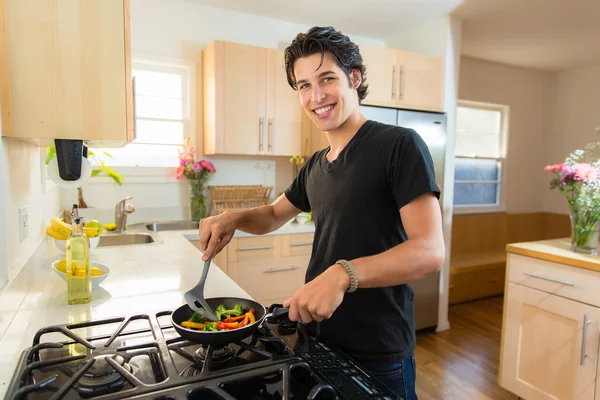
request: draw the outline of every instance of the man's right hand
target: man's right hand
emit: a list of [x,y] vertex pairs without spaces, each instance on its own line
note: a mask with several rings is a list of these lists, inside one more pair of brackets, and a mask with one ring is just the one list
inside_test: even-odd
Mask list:
[[230,241],[234,234],[237,227],[237,216],[235,212],[225,212],[216,216],[209,217],[201,220],[199,226],[199,236],[201,249],[204,253],[202,259],[204,262],[210,257],[214,258]]

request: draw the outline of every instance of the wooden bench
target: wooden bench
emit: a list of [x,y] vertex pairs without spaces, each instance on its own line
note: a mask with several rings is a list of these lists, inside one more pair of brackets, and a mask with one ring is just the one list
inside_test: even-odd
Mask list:
[[540,212],[532,213],[510,214],[505,213],[454,215],[452,226],[452,244],[450,262],[450,280],[449,303],[453,304],[502,294],[504,290],[506,259],[505,246],[510,243],[549,239],[570,236],[570,228],[568,215]]
[[451,304],[503,294],[504,287],[506,260],[506,252],[484,252],[459,256],[451,258],[450,267],[450,280],[449,303]]

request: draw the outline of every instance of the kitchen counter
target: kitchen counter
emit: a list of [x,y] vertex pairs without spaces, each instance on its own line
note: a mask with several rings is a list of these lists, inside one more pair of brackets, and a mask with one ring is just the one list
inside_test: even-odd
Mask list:
[[[64,254],[57,250],[51,240],[43,240],[22,270],[0,296],[0,399],[7,390],[19,357],[24,349],[31,346],[34,335],[42,327],[52,325],[145,313],[152,313],[165,310],[172,310],[184,304],[183,293],[195,285],[200,278],[202,270],[201,252],[185,237],[197,235],[197,231],[164,231],[156,233],[162,242],[140,245],[96,248],[91,251],[91,260],[103,263],[112,269],[110,276],[93,292],[91,303],[82,305],[67,305],[66,284],[51,268],[52,261],[64,258]],[[252,298],[214,264],[208,276],[205,289],[206,298],[222,296]]]
[[570,238],[555,239],[508,244],[505,250],[509,253],[513,253],[540,259],[559,263],[596,271],[600,271],[600,256],[594,256],[571,251],[570,246]]

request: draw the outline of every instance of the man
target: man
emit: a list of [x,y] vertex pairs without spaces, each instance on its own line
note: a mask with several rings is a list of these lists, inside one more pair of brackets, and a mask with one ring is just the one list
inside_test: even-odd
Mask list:
[[407,283],[441,270],[445,255],[439,201],[439,189],[435,182],[433,164],[428,148],[415,131],[368,120],[361,114],[359,104],[367,94],[366,73],[357,45],[331,27],[314,27],[305,34],[299,34],[284,52],[288,83],[297,91],[304,110],[327,138],[331,146],[314,154],[302,168],[291,186],[272,204],[238,212],[229,212],[200,221],[200,241],[205,253],[203,259],[216,254],[230,241],[236,229],[255,234],[265,234],[278,228],[302,211],[312,211],[315,227],[315,237],[305,285],[283,304],[289,308],[289,319],[305,322],[321,321],[320,334],[350,355],[405,399],[415,399],[413,291]]

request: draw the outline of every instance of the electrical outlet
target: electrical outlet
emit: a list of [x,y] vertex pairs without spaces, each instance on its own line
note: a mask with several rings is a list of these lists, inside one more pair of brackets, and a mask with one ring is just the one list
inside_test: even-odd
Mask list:
[[28,236],[28,215],[27,206],[24,206],[19,208],[19,228],[20,242],[23,242]]

